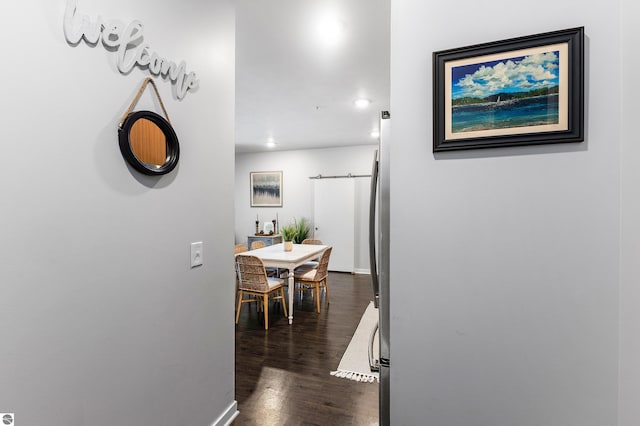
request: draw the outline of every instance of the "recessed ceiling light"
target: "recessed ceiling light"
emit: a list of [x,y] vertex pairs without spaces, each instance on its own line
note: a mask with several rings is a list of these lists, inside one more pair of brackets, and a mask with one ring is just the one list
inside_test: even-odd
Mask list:
[[379,131],[377,130],[373,130],[370,134],[372,138],[378,138],[380,135]]
[[345,24],[332,14],[328,14],[318,19],[316,26],[316,36],[321,43],[327,47],[337,46],[344,37],[345,29]]
[[360,98],[360,99],[355,100],[355,103],[356,107],[361,108],[365,108],[369,106],[371,102],[369,99],[364,98]]

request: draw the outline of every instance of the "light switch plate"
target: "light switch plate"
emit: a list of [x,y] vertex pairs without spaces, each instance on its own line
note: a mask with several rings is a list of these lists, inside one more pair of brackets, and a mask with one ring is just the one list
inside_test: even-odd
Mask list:
[[203,264],[203,242],[192,242],[191,245],[191,257],[190,255],[191,263],[192,268]]

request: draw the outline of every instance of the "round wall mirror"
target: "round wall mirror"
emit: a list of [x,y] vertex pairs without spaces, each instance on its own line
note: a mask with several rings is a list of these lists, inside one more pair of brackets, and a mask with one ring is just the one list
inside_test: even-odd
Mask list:
[[147,111],[136,111],[128,114],[119,130],[119,144],[123,156],[135,169],[144,174],[151,175],[160,175],[168,173],[174,169],[178,162],[179,156],[179,145],[177,136],[171,124],[163,117],[153,112]]

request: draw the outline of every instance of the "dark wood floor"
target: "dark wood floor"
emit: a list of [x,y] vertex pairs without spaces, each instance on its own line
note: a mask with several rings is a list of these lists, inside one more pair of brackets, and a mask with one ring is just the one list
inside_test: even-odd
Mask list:
[[240,413],[233,425],[277,425],[378,425],[378,383],[360,383],[330,376],[330,372],[336,369],[369,302],[372,298],[369,275],[354,275],[342,273],[330,273],[329,282],[330,305],[322,298],[321,313],[317,314],[311,293],[307,291],[301,301],[298,295],[294,302],[294,322],[290,326],[279,305],[270,305],[269,330],[265,331],[262,316],[251,303],[244,305],[236,331],[236,398]]

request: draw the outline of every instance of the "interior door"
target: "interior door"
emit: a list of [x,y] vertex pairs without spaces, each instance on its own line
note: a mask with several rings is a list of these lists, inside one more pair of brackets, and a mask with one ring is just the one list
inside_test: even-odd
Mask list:
[[336,179],[315,179],[314,184],[314,238],[319,239],[324,243],[333,247],[329,265],[330,271],[354,272],[355,246],[355,186],[353,178],[338,178]]

